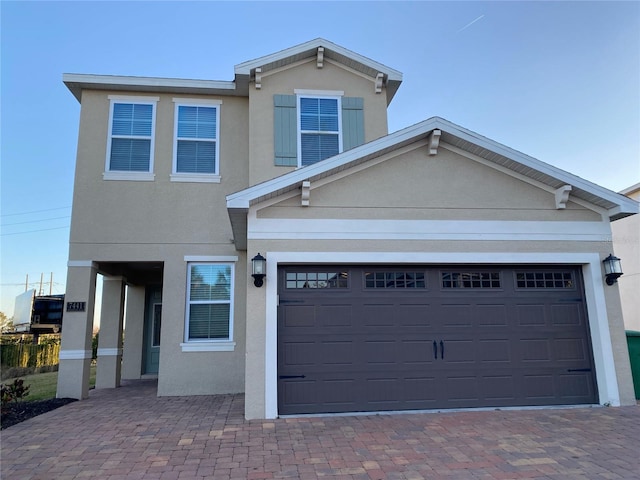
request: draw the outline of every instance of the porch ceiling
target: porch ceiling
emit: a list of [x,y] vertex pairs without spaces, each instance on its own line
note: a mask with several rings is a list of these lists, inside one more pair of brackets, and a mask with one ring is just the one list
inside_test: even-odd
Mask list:
[[163,273],[163,262],[97,262],[99,272],[104,275],[109,276],[119,276],[124,278],[128,284],[141,285],[155,283],[162,283]]

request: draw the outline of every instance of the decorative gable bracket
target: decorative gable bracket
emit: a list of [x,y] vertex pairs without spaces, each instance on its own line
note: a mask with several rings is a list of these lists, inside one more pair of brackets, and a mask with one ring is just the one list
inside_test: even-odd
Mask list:
[[384,74],[382,73],[377,73],[375,81],[375,93],[381,93],[384,81]]
[[565,185],[555,190],[555,197],[556,209],[565,209],[572,187],[571,185]]
[[260,88],[261,90],[262,73],[262,69],[261,67],[257,67],[256,69],[255,67],[255,88],[259,90]]
[[439,142],[441,134],[441,130],[435,129],[428,135],[428,143],[429,141],[428,147],[430,156],[435,156],[438,152]]
[[306,207],[310,205],[310,180],[306,180],[302,182],[301,189],[302,190],[301,195],[301,206]]
[[318,47],[317,52],[317,68],[319,69],[323,68],[324,54],[324,47]]

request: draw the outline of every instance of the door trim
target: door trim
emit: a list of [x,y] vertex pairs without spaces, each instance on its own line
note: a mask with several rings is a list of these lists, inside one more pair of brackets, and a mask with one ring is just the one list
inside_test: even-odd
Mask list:
[[312,264],[316,265],[325,263],[342,264],[402,264],[406,265],[421,264],[462,264],[469,265],[480,264],[503,265],[528,263],[533,264],[581,266],[584,282],[586,307],[592,342],[592,346],[600,404],[620,405],[619,389],[617,380],[602,278],[600,254],[594,253],[538,253],[436,252],[432,253],[422,252],[267,252],[267,267],[266,298],[264,377],[265,383],[264,397],[265,419],[278,418],[277,363],[277,331],[278,269],[280,264]]

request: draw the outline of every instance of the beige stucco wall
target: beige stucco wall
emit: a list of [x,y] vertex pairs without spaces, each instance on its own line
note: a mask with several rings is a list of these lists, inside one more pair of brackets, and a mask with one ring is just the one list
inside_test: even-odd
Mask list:
[[275,204],[258,209],[258,218],[297,218],[388,219],[476,220],[573,221],[602,222],[602,214],[570,200],[563,210],[557,210],[553,191],[547,191],[472,160],[442,148],[436,156],[429,156],[425,145],[419,144],[414,149],[367,168],[357,168],[345,173],[338,179],[329,179],[327,183],[311,183],[310,208],[300,208],[300,194],[296,193]]
[[251,166],[250,171],[250,184],[256,184],[291,171],[293,167],[274,167],[274,132],[273,128],[274,108],[273,95],[278,94],[294,95],[296,89],[331,91],[343,91],[345,97],[362,97],[364,101],[364,109],[365,143],[388,134],[386,92],[376,94],[373,79],[362,76],[330,62],[325,62],[323,68],[317,69],[315,59],[281,70],[262,75],[261,89],[256,89],[251,84],[249,93],[250,149]]
[[[109,114],[109,94],[143,96],[134,92],[83,91],[69,256],[72,261],[114,262],[163,262],[163,308],[158,395],[206,394],[240,392],[244,390],[245,278],[246,255],[235,250],[224,197],[248,186],[248,99],[237,97],[218,97],[222,102],[220,109],[220,183],[171,182],[173,154],[175,98],[214,98],[189,95],[161,95],[157,104],[154,158],[154,181],[136,181],[104,180]],[[237,343],[233,352],[183,352],[180,344],[184,342],[185,326],[185,297],[187,278],[187,257],[195,256],[210,258],[238,256],[236,279],[233,340]],[[135,355],[138,359],[142,343],[138,337]]]
[[[220,184],[171,182],[174,129],[174,97],[185,98],[177,95],[161,95],[157,105],[154,165],[155,180],[151,182],[102,180],[105,166],[109,112],[108,92],[84,91],[83,95],[74,192],[74,205],[71,229],[71,253],[70,258],[74,259],[74,248],[76,244],[96,243],[141,244],[173,243],[194,244],[202,243],[229,244],[231,230],[225,206],[225,196],[248,186],[248,133],[247,98],[219,97],[223,102],[220,108]],[[188,98],[211,98],[207,97],[189,96]]]
[[[624,274],[618,281],[622,302],[625,327],[629,330],[640,331],[640,215],[633,215],[612,223],[613,241],[613,247],[615,255],[621,258],[622,267]],[[626,195],[630,198],[640,202],[640,186]]]

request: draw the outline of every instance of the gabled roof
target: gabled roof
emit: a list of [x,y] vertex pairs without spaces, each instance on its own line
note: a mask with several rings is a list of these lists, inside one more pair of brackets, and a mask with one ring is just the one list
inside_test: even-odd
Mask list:
[[559,189],[566,185],[571,185],[571,196],[605,209],[612,221],[631,215],[640,213],[640,203],[560,169],[517,151],[439,117],[433,117],[424,121],[309,166],[301,168],[281,176],[227,196],[227,208],[231,221],[237,249],[246,248],[247,214],[249,207],[287,192],[300,188],[301,182],[308,180],[314,182],[408,145],[428,138],[435,131],[440,131],[440,142],[459,148],[497,166],[528,178],[554,189]]
[[324,49],[323,55],[325,59],[331,59],[356,71],[370,77],[374,80],[379,73],[383,73],[383,81],[386,87],[387,103],[391,102],[402,81],[402,73],[389,67],[363,56],[322,38],[315,39],[278,52],[236,65],[235,70],[236,82],[239,84],[247,82],[255,77],[255,69],[259,67],[264,74],[272,70],[287,66],[311,58],[315,58],[320,47]]

